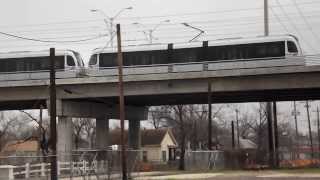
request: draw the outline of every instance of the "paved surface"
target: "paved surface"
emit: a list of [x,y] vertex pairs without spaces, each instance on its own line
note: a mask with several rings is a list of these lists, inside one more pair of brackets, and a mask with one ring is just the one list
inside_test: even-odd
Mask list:
[[[302,173],[300,172],[286,173],[271,171],[246,171],[234,172],[230,171],[226,172],[218,172],[212,173],[208,172],[200,173],[195,173],[176,171],[172,171],[168,172],[156,172],[134,173],[133,176],[133,180],[192,180],[250,180],[320,180],[320,171],[317,173]],[[87,179],[94,180],[103,179],[107,179],[107,176],[99,176],[98,179],[95,175],[90,177],[73,177],[72,180],[82,180]],[[120,179],[120,174],[115,174],[110,178],[115,179]],[[60,178],[65,180],[69,180],[72,178]]]
[[320,180],[320,172],[319,174],[311,173],[294,174],[290,173],[281,173],[270,171],[257,172],[251,171],[253,172],[243,172],[235,173],[231,172],[219,173],[189,173],[181,174],[161,175],[138,177],[133,179],[142,180],[173,180],[194,179],[199,180],[197,179],[210,180],[270,180],[268,179],[275,180],[301,180],[305,179],[310,180]]

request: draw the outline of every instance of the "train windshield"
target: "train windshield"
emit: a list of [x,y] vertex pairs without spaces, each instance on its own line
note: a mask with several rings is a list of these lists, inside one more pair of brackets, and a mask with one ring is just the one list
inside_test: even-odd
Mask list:
[[288,52],[291,53],[298,53],[298,50],[296,44],[292,41],[288,41],[287,44],[288,48]]
[[96,65],[97,63],[97,54],[91,56],[89,61],[89,65]]
[[78,65],[83,67],[84,65],[83,60],[80,54],[76,52],[74,52],[74,54],[77,60],[78,64]]

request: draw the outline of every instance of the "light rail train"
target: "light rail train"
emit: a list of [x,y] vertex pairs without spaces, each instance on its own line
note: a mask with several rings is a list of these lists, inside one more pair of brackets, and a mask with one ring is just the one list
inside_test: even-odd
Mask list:
[[[280,36],[265,36],[250,38],[234,38],[184,44],[158,44],[123,47],[124,75],[133,74],[163,73],[174,72],[185,72],[211,70],[222,70],[248,68],[254,68],[276,66],[280,66],[303,65],[302,51],[300,47],[298,39],[292,35],[284,35]],[[93,76],[108,75],[117,75],[117,52],[115,48],[113,49],[95,49],[89,61],[89,74]]]
[[[49,79],[49,70],[50,66],[49,53],[49,49],[44,51],[24,51],[16,52],[0,53],[0,81],[5,81],[35,79]],[[56,78],[69,78],[76,77],[83,71],[84,65],[83,61],[79,53],[71,50],[56,50],[55,52],[56,74]]]

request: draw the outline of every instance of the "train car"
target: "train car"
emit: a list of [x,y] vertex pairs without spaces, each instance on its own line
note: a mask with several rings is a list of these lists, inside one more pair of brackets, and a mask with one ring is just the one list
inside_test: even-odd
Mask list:
[[[0,81],[26,80],[48,79],[49,77],[50,60],[49,57],[49,49],[44,51],[22,51],[16,52],[0,53]],[[84,64],[82,59],[79,53],[75,51],[69,50],[56,50],[55,54],[56,56],[55,60],[56,66],[56,78],[71,78],[79,76],[83,72]]]
[[[265,36],[250,38],[235,38],[201,42],[183,44],[155,45],[133,46],[123,47],[124,75],[133,74],[165,73],[172,72],[185,72],[211,70],[225,70],[230,69],[253,68],[280,66],[289,66],[304,65],[304,61],[298,39],[292,35],[285,35],[281,36]],[[89,61],[90,75],[117,75],[117,54],[116,49],[96,49],[93,53]]]

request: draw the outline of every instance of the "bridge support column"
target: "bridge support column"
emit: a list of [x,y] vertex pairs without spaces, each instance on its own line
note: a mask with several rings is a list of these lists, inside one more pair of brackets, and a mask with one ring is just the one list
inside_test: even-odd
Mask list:
[[97,157],[98,165],[98,171],[101,173],[109,173],[105,171],[111,168],[107,167],[109,166],[109,161],[108,157],[109,157],[108,153],[109,141],[110,140],[109,135],[109,118],[101,117],[100,118],[96,118],[96,144],[95,146],[98,151]]
[[73,129],[72,118],[63,116],[59,116],[58,118],[58,122],[57,131],[58,132],[57,137],[57,148],[58,160],[61,161],[69,161],[73,158],[71,158],[73,145]]
[[141,149],[141,139],[140,124],[140,120],[136,119],[131,119],[133,120],[129,120],[128,125],[129,123],[128,134],[128,146],[129,150],[127,154],[127,159],[129,171],[130,172],[136,164],[134,163],[136,162],[140,160],[141,160],[142,154],[141,155],[140,151],[135,151]]
[[100,150],[104,150],[108,149],[109,145],[109,119],[107,118],[96,118],[96,149]]
[[140,120],[129,120],[129,124],[128,139],[128,145],[130,149],[137,150],[141,148],[141,141],[140,124]]

